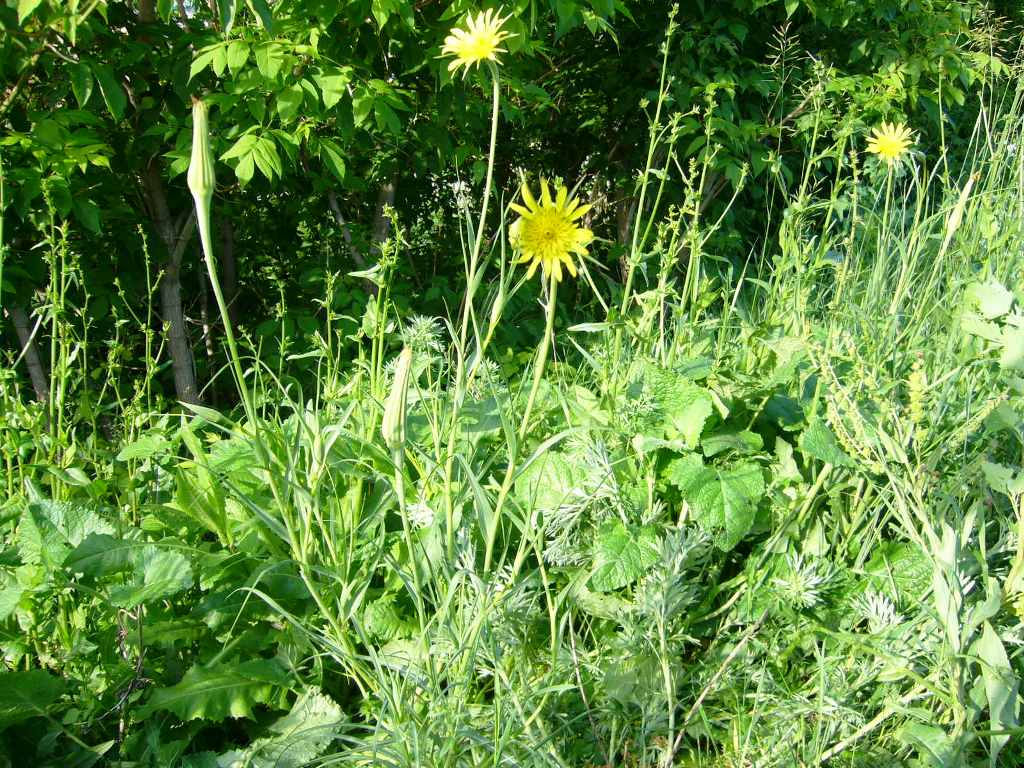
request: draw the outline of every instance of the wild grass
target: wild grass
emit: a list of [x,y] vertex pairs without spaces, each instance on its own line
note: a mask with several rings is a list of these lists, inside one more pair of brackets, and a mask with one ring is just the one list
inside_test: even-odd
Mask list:
[[[279,351],[318,361],[317,388],[306,392],[241,337],[233,371],[245,387],[243,416],[197,407],[158,413],[150,387],[161,351],[150,336],[134,390],[94,396],[84,383],[127,364],[111,339],[105,370],[90,371],[88,306],[70,312],[62,297],[75,275],[74,253],[57,225],[45,242],[53,273],[38,315],[50,344],[49,400],[30,406],[12,366],[1,380],[6,497],[0,512],[0,637],[10,686],[0,694],[0,719],[41,724],[48,743],[24,729],[5,733],[7,752],[32,748],[46,765],[62,754],[117,765],[657,766],[1012,765],[1021,759],[1019,709],[1024,579],[1022,499],[1024,156],[1020,93],[996,112],[983,111],[965,167],[920,153],[899,166],[866,165],[844,142],[815,156],[801,185],[776,212],[778,232],[746,266],[720,264],[707,249],[717,223],[701,218],[701,167],[677,165],[667,104],[658,101],[623,290],[594,298],[608,313],[548,332],[527,369],[509,381],[489,353],[505,305],[525,284],[503,236],[508,207],[488,219],[489,175],[480,216],[463,223],[467,288],[463,306],[448,319],[396,316],[387,290],[404,234],[397,226],[371,276],[379,287],[362,324],[358,359],[340,360],[342,333],[326,296],[316,348]],[[38,698],[37,679],[13,677],[42,669],[64,681],[57,696]],[[667,211],[659,202],[670,177],[690,191],[684,205]],[[253,727],[244,733],[223,724],[255,711]],[[301,722],[275,728],[271,713],[291,710]],[[203,684],[220,674],[228,700]],[[149,310],[122,321],[153,327]]]

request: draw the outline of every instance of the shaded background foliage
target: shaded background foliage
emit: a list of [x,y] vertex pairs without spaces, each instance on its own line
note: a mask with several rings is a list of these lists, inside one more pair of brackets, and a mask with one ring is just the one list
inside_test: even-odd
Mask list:
[[[407,242],[394,269],[391,293],[400,308],[447,316],[461,293],[457,198],[478,188],[482,176],[488,115],[482,74],[453,82],[439,54],[443,36],[473,3],[295,0],[209,3],[161,0],[67,4],[44,0],[12,0],[0,8],[0,68],[7,86],[2,103],[7,265],[2,279],[8,318],[32,316],[50,271],[36,246],[42,238],[66,237],[80,273],[69,294],[92,338],[105,338],[153,293],[158,309],[149,326],[166,337],[166,394],[187,401],[218,400],[218,387],[201,392],[224,363],[183,179],[190,149],[190,98],[201,95],[215,105],[220,257],[233,310],[257,345],[315,335],[328,275],[368,268],[397,221]],[[851,3],[838,0],[683,2],[674,13],[679,29],[666,54],[679,169],[713,154],[700,197],[712,217],[740,193],[717,236],[716,254],[738,263],[771,239],[771,200],[791,191],[814,137],[849,135],[912,110],[923,146],[955,146],[974,121],[969,88],[1005,74],[1004,60],[1015,45],[1014,7],[973,0]],[[511,196],[519,171],[578,181],[595,206],[590,224],[607,243],[597,250],[613,287],[621,278],[619,260],[636,214],[633,182],[642,167],[670,3],[617,0],[518,0],[505,6],[514,33],[503,67],[505,93],[497,167],[498,187]],[[332,306],[356,331],[371,287],[365,279],[344,276],[333,284]],[[118,337],[124,361],[135,359],[145,336],[125,323]],[[509,323],[505,347],[528,345],[539,331],[530,323]],[[664,208],[682,201],[686,192],[673,183],[660,202]],[[20,349],[17,330],[10,321],[3,328],[5,349]],[[567,291],[562,311],[575,313],[573,295]]]

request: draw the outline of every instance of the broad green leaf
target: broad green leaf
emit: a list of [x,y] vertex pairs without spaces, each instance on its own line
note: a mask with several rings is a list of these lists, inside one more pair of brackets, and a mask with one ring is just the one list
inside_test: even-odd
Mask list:
[[398,638],[410,637],[416,628],[408,620],[400,615],[395,605],[395,596],[391,594],[386,594],[381,597],[366,604],[362,614],[362,622],[364,631],[370,639],[380,643],[386,643]]
[[145,602],[172,596],[191,587],[193,583],[193,575],[191,565],[186,557],[176,552],[148,545],[137,552],[134,558],[132,580],[127,584],[110,589],[110,601],[114,606],[131,609]]
[[256,165],[267,179],[271,181],[275,178],[283,176],[283,167],[274,141],[266,137],[259,137],[253,149],[252,156],[255,160]]
[[216,55],[216,47],[211,47],[199,52],[192,61],[190,67],[189,80],[194,78],[213,63]]
[[143,719],[160,710],[170,711],[184,721],[198,719],[219,722],[227,718],[253,718],[252,707],[259,704],[273,706],[290,683],[285,671],[277,661],[258,659],[239,663],[226,663],[208,667],[197,665],[190,668],[179,683],[174,686],[153,690],[147,702],[135,712],[138,718]]
[[332,74],[326,73],[314,76],[314,81],[320,89],[325,108],[332,109],[343,97],[347,92],[347,86],[351,79],[349,72],[339,69],[331,70]]
[[878,545],[864,569],[864,575],[868,586],[877,592],[883,593],[900,605],[913,605],[919,602],[931,584],[932,572],[932,564],[927,555],[916,546],[907,542],[895,542],[887,541]]
[[632,584],[660,558],[657,537],[651,528],[629,529],[619,519],[606,521],[596,532],[592,553],[593,566],[589,584],[596,592],[610,592]]
[[1024,471],[1017,471],[1010,467],[985,461],[981,463],[983,474],[991,490],[1008,495],[1012,497],[1024,493]]
[[706,422],[713,412],[713,400],[708,390],[694,383],[688,378],[674,371],[651,366],[645,370],[644,378],[649,389],[661,412],[665,436],[671,439],[681,436],[687,448],[694,448],[697,444]]
[[255,47],[255,56],[258,69],[263,76],[269,80],[276,80],[278,74],[284,62],[283,52],[280,46],[274,43],[263,43]]
[[1018,326],[1008,323],[1001,329],[1001,342],[1002,348],[999,361],[1002,369],[1007,370],[1024,371],[1024,319],[1018,317],[1017,319],[1022,322]]
[[268,34],[273,34],[273,15],[269,3],[265,0],[248,0],[249,5],[260,19],[262,25]]
[[[15,583],[0,587],[0,622],[2,622],[10,616],[16,609],[25,591],[24,587]],[[0,581],[0,585],[4,583]]]
[[952,737],[942,729],[938,727],[915,722],[904,726],[899,732],[899,737],[901,741],[917,749],[919,755],[928,759],[926,764],[936,768],[944,768],[963,764],[957,760],[957,752]]
[[741,455],[749,455],[760,451],[763,447],[763,441],[760,435],[745,429],[730,428],[716,431],[704,437],[700,444],[704,455],[709,458],[723,452],[729,451]]
[[42,0],[18,0],[17,10],[18,14],[18,25],[23,24],[26,18],[27,18],[42,4]]
[[799,449],[804,455],[835,466],[853,468],[857,466],[855,461],[841,449],[831,429],[822,419],[814,418],[800,435],[798,443]]
[[52,570],[61,566],[70,549],[79,545],[92,533],[114,534],[114,528],[90,507],[74,503],[45,500],[29,504],[22,515],[16,538],[22,561],[28,564],[41,564]]
[[141,437],[137,440],[123,447],[116,457],[117,461],[144,460],[165,451],[170,444],[165,436],[159,433],[151,432]]
[[578,486],[580,471],[572,461],[559,451],[548,451],[531,464],[515,481],[515,495],[526,508],[547,511],[555,510],[573,499],[573,492]]
[[94,85],[94,81],[92,71],[87,63],[81,61],[69,66],[71,78],[72,89],[79,106],[84,108],[92,94]]
[[87,228],[91,232],[99,234],[101,231],[100,208],[92,199],[76,196],[73,200],[73,208],[77,221]]
[[386,128],[396,135],[401,134],[403,129],[400,121],[397,115],[391,107],[383,100],[376,100],[374,103],[374,109],[375,119],[378,126],[382,130]]
[[244,66],[248,59],[250,50],[249,45],[246,41],[237,39],[231,41],[227,49],[227,65],[232,74],[237,74]]
[[123,116],[127,102],[127,98],[123,88],[116,78],[110,66],[103,64],[96,64],[93,70],[105,103],[110,113],[116,121],[120,121]]
[[372,92],[365,88],[359,88],[354,94],[352,103],[353,111],[353,118],[355,126],[359,127],[365,122],[373,108],[374,102],[374,96]]
[[[1001,639],[988,621],[985,621],[981,635],[974,645],[974,649],[979,659],[989,708],[990,730],[997,731],[1005,731],[1015,729],[1019,725],[1017,700],[1019,681],[1012,668]],[[998,756],[1009,740],[1009,734],[990,736],[989,762],[993,768],[999,765]]]
[[301,87],[297,83],[284,88],[278,92],[276,97],[277,111],[282,123],[290,122],[298,113],[303,101],[303,92]]
[[217,5],[222,33],[225,37],[229,35],[234,24],[237,6],[237,0],[217,0]]
[[254,133],[248,133],[243,135],[227,150],[221,155],[220,159],[224,161],[237,158],[243,157],[250,154],[254,150],[255,146],[259,139],[258,135]]
[[93,533],[86,537],[64,560],[64,565],[74,573],[79,573],[91,577],[102,578],[112,574],[131,570],[135,554],[143,545],[139,542],[125,539],[120,539],[105,533]]
[[0,675],[0,731],[18,722],[47,713],[48,709],[62,695],[65,685],[63,680],[44,671],[36,669],[27,671],[7,672]]
[[303,768],[314,763],[340,733],[339,727],[344,718],[341,708],[331,699],[316,689],[307,689],[297,699],[290,712],[269,725],[270,736],[255,740],[248,749],[229,752],[220,756],[216,764],[222,768]]
[[665,478],[677,487],[689,507],[698,526],[714,538],[717,547],[730,551],[749,531],[755,519],[756,507],[766,491],[760,466],[750,462],[744,462],[728,468],[703,466],[699,456],[692,454],[672,461],[666,469]]
[[320,157],[331,171],[340,181],[344,182],[346,168],[344,156],[340,147],[334,141],[327,139],[320,139]]
[[1013,294],[993,277],[983,283],[977,282],[969,284],[965,291],[965,297],[968,307],[975,310],[986,320],[990,320],[1002,317],[1010,311],[1013,301]]

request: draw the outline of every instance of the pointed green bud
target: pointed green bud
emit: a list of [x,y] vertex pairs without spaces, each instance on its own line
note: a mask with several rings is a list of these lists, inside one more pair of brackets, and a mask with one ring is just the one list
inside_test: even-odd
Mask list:
[[410,380],[410,375],[412,360],[412,349],[406,346],[400,354],[395,369],[391,392],[386,403],[382,421],[381,430],[386,446],[392,450],[399,448],[404,444],[405,436],[405,421],[407,397]]
[[212,199],[215,188],[214,159],[210,146],[208,122],[208,110],[206,104],[199,99],[193,99],[193,129],[192,152],[187,178],[188,187],[192,193],[195,203],[197,223],[206,260],[212,260],[212,243],[210,237],[210,218]]

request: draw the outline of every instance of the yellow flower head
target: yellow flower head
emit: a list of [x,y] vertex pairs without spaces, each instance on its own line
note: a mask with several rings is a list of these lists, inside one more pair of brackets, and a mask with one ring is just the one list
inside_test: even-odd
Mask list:
[[542,266],[545,276],[552,275],[556,281],[561,281],[563,264],[573,278],[578,274],[572,255],[583,256],[587,255],[587,246],[593,239],[593,232],[579,225],[578,221],[592,206],[588,204],[580,205],[575,198],[570,198],[568,191],[564,186],[559,186],[553,199],[547,181],[542,179],[540,202],[532,195],[527,184],[523,182],[521,194],[524,205],[511,204],[511,208],[521,216],[512,224],[509,231],[511,244],[521,253],[518,263],[529,263],[528,278],[532,277],[538,266]]
[[867,142],[867,151],[877,155],[891,165],[902,156],[913,145],[912,132],[902,123],[895,124],[883,122],[880,128],[874,128]]
[[497,62],[499,53],[504,53],[505,49],[499,46],[504,40],[514,35],[501,29],[510,16],[502,18],[493,10],[481,11],[475,18],[470,13],[467,18],[467,29],[456,27],[446,39],[441,52],[445,55],[450,55],[455,57],[448,67],[450,72],[464,66],[463,76],[468,73],[470,67],[486,60]]

